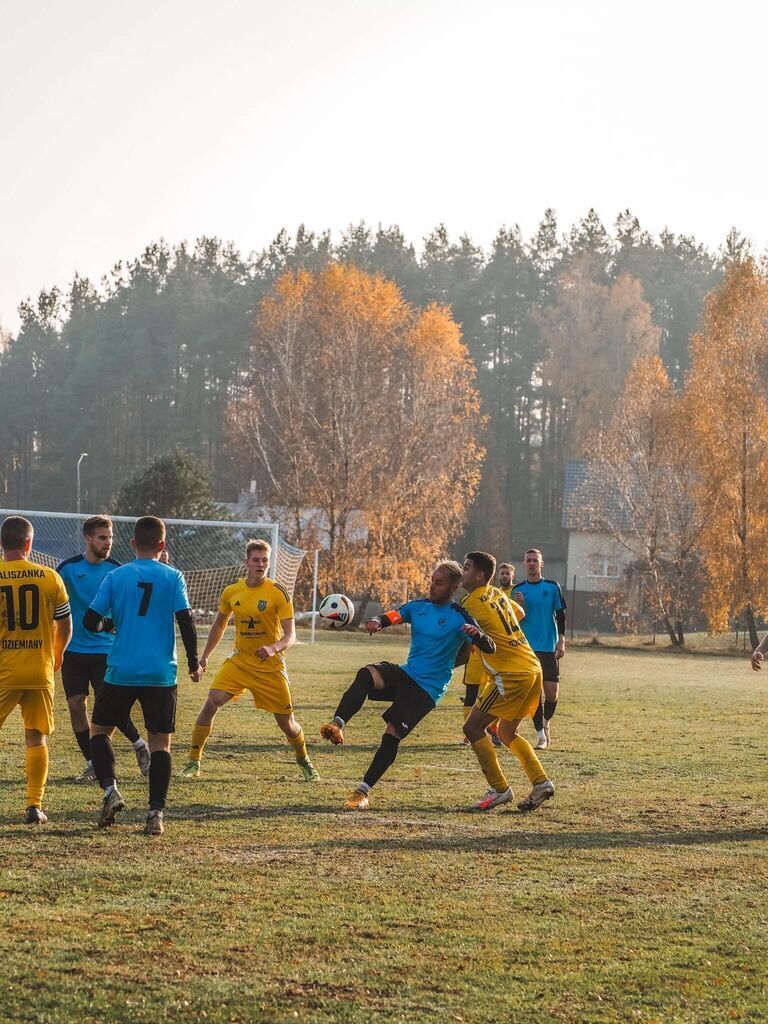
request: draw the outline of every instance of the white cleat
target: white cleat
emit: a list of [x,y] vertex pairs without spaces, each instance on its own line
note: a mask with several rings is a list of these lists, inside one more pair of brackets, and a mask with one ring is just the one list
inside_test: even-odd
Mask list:
[[147,743],[145,741],[141,746],[135,749],[135,753],[140,771],[142,776],[146,777],[149,775],[151,760],[151,753]]
[[556,789],[550,779],[533,786],[530,794],[522,801],[518,803],[518,809],[526,812],[535,810],[547,800],[553,797]]
[[97,776],[92,764],[87,764],[79,776],[75,777],[74,781],[80,783],[92,783],[97,781]]
[[544,750],[548,748],[549,743],[547,735],[544,729],[537,731],[537,740],[534,746],[534,750]]
[[505,790],[500,792],[493,789],[489,789],[480,800],[471,805],[470,809],[475,810],[486,811],[498,806],[502,805],[512,800],[514,795],[511,787]]

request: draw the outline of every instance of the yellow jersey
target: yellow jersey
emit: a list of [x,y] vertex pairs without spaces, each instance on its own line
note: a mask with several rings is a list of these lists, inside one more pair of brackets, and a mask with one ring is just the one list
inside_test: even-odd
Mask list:
[[54,620],[67,618],[71,615],[67,592],[59,575],[52,569],[20,559],[10,561],[0,560],[0,689],[52,689],[54,684]]
[[539,662],[520,627],[516,607],[499,588],[489,585],[477,588],[463,599],[461,604],[475,619],[482,630],[494,640],[497,649],[494,654],[481,654],[482,662],[488,672],[493,675],[502,673],[515,674],[540,671]]
[[258,659],[256,652],[260,647],[277,642],[283,635],[281,620],[294,619],[294,610],[290,596],[282,586],[269,579],[254,587],[249,587],[244,577],[225,588],[220,598],[219,611],[222,615],[234,614],[235,645],[231,655],[251,668],[271,671],[284,665],[284,657],[282,652],[265,660]]

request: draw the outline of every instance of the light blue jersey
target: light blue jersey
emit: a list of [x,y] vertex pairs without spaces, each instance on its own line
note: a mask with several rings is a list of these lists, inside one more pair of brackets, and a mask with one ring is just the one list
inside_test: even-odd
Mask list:
[[530,645],[535,652],[549,653],[554,652],[558,641],[558,636],[555,613],[566,608],[565,600],[559,583],[554,580],[543,578],[537,582],[526,580],[514,585],[511,598],[524,606],[525,616],[520,625]]
[[90,607],[100,615],[111,617],[116,625],[116,636],[107,658],[106,682],[117,685],[172,686],[176,684],[175,613],[190,608],[184,576],[177,570],[152,559],[137,559],[115,569],[105,577]]
[[73,636],[66,650],[76,653],[89,654],[107,654],[113,645],[114,637],[113,633],[95,633],[83,627],[83,616],[95,597],[104,578],[122,564],[111,558],[97,563],[90,562],[81,554],[61,563],[56,570],[64,582],[70,600],[73,624]]
[[455,664],[456,656],[463,643],[468,639],[462,628],[466,623],[478,625],[473,618],[456,603],[437,605],[428,600],[419,600],[406,603],[397,610],[400,618],[411,625],[411,642],[407,662],[401,667],[437,704],[447,691]]

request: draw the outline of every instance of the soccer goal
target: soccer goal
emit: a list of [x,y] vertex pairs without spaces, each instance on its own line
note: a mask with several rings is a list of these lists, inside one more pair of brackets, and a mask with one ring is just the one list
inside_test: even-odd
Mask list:
[[[182,571],[186,580],[191,605],[197,617],[214,617],[221,590],[245,574],[243,563],[246,542],[252,538],[268,540],[272,549],[269,576],[278,582],[292,595],[299,569],[307,552],[286,542],[279,535],[279,525],[274,523],[235,522],[210,520],[163,519],[166,526],[166,543],[170,564]],[[31,522],[35,532],[31,557],[33,561],[55,568],[60,562],[83,551],[82,523],[90,515],[22,510],[0,509],[0,518],[10,515],[22,515]],[[131,561],[134,556],[130,543],[137,517],[111,516],[114,526],[112,557],[121,562]]]

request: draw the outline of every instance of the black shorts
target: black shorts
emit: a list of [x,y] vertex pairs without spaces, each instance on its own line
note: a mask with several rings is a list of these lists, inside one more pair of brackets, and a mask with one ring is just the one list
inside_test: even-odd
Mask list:
[[383,713],[382,718],[396,729],[401,739],[408,735],[425,716],[435,708],[435,702],[400,666],[387,662],[374,664],[385,684],[384,689],[374,689],[368,699],[392,702],[390,707]]
[[560,677],[559,666],[559,661],[555,656],[555,652],[545,652],[535,651],[536,656],[541,664],[544,682],[559,682]]
[[118,727],[128,720],[134,703],[138,701],[142,709],[145,724],[148,732],[171,734],[175,732],[175,720],[177,697],[177,686],[127,685],[116,685],[105,682],[97,694],[91,718],[93,724],[105,727]]
[[61,673],[64,692],[67,698],[77,695],[88,695],[90,686],[96,695],[104,682],[104,678],[107,666],[107,654],[93,654],[74,652],[67,650],[63,656]]

